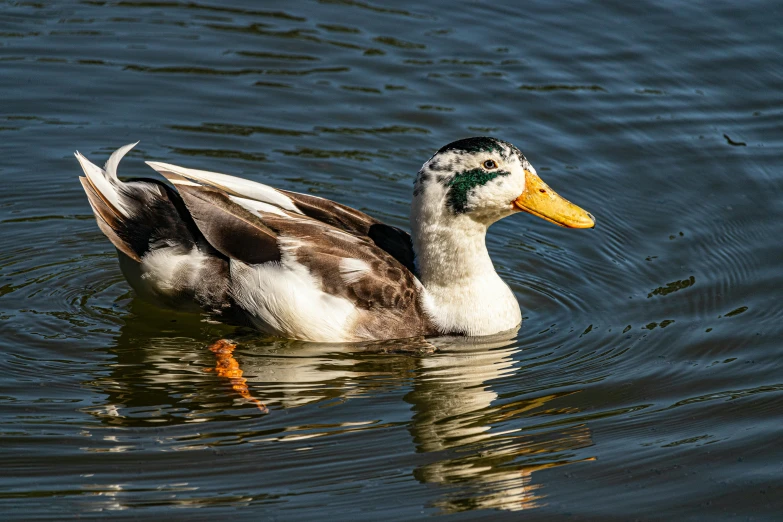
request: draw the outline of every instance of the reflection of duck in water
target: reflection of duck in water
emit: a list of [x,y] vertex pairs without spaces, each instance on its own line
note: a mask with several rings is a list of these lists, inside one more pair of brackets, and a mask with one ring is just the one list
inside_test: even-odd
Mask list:
[[[380,356],[375,354],[396,351],[401,347],[378,343],[355,345],[328,344],[258,338],[257,334],[243,336],[241,330],[202,320],[198,315],[185,313],[162,313],[142,299],[133,299],[116,345],[107,350],[117,358],[110,374],[93,383],[107,394],[106,406],[88,410],[114,424],[135,425],[136,412],[156,411],[160,418],[172,423],[186,422],[195,416],[209,416],[231,407],[231,402],[264,410],[264,404],[275,409],[297,407],[321,401],[340,400],[382,388],[398,386],[415,367],[416,358],[396,355]],[[400,351],[424,353],[432,346],[422,341],[406,340]],[[239,347],[225,341],[211,342],[214,338],[237,337],[243,340]]]
[[[412,405],[413,414],[407,428],[424,463],[413,471],[420,482],[449,486],[438,505],[447,512],[479,507],[517,510],[541,504],[544,494],[530,474],[536,470],[579,461],[575,450],[591,445],[589,430],[584,426],[531,429],[549,402],[563,395],[545,393],[520,399],[499,396],[495,382],[507,377],[510,382],[517,370],[519,348],[512,333],[484,339],[438,338],[427,341],[439,349],[426,357],[392,354],[377,355],[377,346],[321,344],[284,341],[261,343],[250,338],[236,348],[216,354],[196,346],[210,337],[226,335],[225,326],[204,324],[192,316],[176,316],[178,321],[165,327],[174,315],[161,316],[142,302],[133,301],[134,316],[124,326],[117,347],[112,350],[119,358],[110,376],[96,383],[108,392],[107,405],[94,411],[107,426],[145,426],[151,412],[171,424],[200,420],[203,432],[210,433],[209,422],[237,418],[229,412],[242,409],[242,416],[258,415],[257,431],[243,428],[243,436],[261,443],[339,436],[343,433],[389,425],[383,411],[371,411],[366,415],[340,420],[340,402],[363,396],[381,396],[401,387],[411,387],[403,399]],[[286,421],[279,410],[313,406],[317,403],[330,406],[325,417],[311,418],[307,411]],[[380,349],[389,352],[412,347],[397,341]],[[258,402],[270,408],[271,416],[259,415]],[[151,337],[150,332],[166,329],[169,337]],[[208,365],[216,371],[203,372]]]
[[[564,394],[550,394],[498,404],[498,394],[492,387],[492,381],[514,373],[516,369],[515,354],[519,351],[514,333],[480,339],[438,338],[429,341],[439,352],[425,357],[393,357],[384,362],[383,358],[376,358],[375,371],[362,371],[362,355],[367,348],[343,345],[346,365],[335,369],[333,358],[325,357],[330,352],[334,354],[335,346],[313,345],[301,343],[278,350],[276,355],[286,357],[282,366],[278,358],[258,365],[256,357],[246,370],[252,375],[251,388],[266,400],[277,400],[290,407],[324,399],[323,391],[314,394],[313,390],[328,383],[331,389],[338,383],[354,383],[355,387],[345,387],[345,397],[370,392],[366,385],[380,375],[396,374],[398,385],[407,372],[400,368],[400,361],[408,362],[407,369],[413,373],[412,390],[404,399],[413,405],[414,415],[408,427],[420,452],[442,454],[446,457],[415,469],[415,475],[421,482],[459,485],[458,491],[437,503],[446,511],[480,508],[516,510],[539,506],[544,496],[539,486],[531,481],[532,472],[583,460],[568,457],[568,452],[592,445],[588,428],[583,424],[562,429],[539,430],[531,434],[522,434],[521,429],[497,429],[497,425],[522,424],[523,419],[531,413],[540,413],[547,403]],[[282,434],[278,440],[297,436]],[[556,454],[557,461],[546,457]]]
[[154,162],[148,164],[172,182],[177,190],[155,179],[118,180],[117,165],[133,144],[115,151],[103,170],[76,153],[86,176],[80,178],[101,229],[117,248],[123,273],[138,294],[172,304],[193,303],[213,313],[235,312],[261,331],[275,336],[318,342],[349,342],[441,335],[490,335],[517,327],[522,319],[517,299],[495,270],[484,243],[488,227],[502,218],[524,211],[565,227],[586,228],[594,226],[593,216],[554,193],[538,176],[519,148],[495,138],[479,137],[459,140],[443,147],[424,164],[416,178],[411,216],[412,235],[383,223],[359,211],[322,198],[276,189],[262,184],[230,176]]
[[[420,367],[411,392],[404,398],[413,405],[415,414],[409,428],[419,451],[441,453],[447,457],[415,469],[415,475],[421,482],[460,485],[464,487],[436,503],[447,512],[479,508],[517,510],[538,506],[543,498],[538,485],[531,483],[532,471],[566,464],[574,461],[563,457],[562,452],[592,445],[589,430],[583,425],[563,430],[557,429],[524,436],[519,428],[508,430],[509,424],[519,424],[531,412],[539,413],[546,403],[558,397],[554,394],[519,400],[498,402],[498,394],[492,387],[491,381],[516,372],[514,354],[520,351],[512,336],[497,336],[479,341],[467,339],[448,339],[448,347],[444,352],[420,360]],[[557,462],[547,461],[546,455],[560,453]]]

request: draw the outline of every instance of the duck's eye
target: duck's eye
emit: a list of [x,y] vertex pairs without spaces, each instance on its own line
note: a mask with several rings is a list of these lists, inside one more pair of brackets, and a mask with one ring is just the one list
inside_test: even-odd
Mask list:
[[492,169],[497,168],[497,165],[495,161],[490,159],[484,162],[483,165],[485,169]]

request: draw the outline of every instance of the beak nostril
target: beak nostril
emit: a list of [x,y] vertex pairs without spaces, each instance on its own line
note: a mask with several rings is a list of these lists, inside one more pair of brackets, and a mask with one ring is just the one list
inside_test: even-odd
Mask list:
[[546,193],[546,190],[544,189],[540,189],[538,190],[542,193]]

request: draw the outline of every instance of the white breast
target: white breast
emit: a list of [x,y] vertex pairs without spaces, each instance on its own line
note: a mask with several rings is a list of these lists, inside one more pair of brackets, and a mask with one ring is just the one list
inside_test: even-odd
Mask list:
[[459,333],[471,336],[489,335],[510,330],[518,326],[521,321],[521,313],[517,299],[504,281],[494,272],[488,272],[484,276],[471,280],[468,284],[444,286],[427,285],[424,295],[424,308],[442,333]]

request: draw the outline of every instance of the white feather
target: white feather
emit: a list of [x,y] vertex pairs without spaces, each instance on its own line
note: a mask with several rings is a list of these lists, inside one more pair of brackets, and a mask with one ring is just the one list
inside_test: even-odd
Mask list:
[[184,250],[181,246],[177,247],[159,245],[142,257],[141,263],[135,261],[126,256],[119,257],[121,271],[136,293],[150,301],[169,306],[173,305],[179,308],[196,310],[200,307],[197,303],[188,299],[180,299],[201,284],[208,266],[214,266],[205,263],[210,257],[195,248],[189,251]]
[[261,201],[254,200],[228,195],[229,199],[246,209],[252,212],[265,213],[270,213],[284,217],[290,217],[278,207]]
[[362,260],[353,258],[344,258],[340,260],[339,268],[340,274],[343,280],[346,284],[352,284],[357,282],[364,277],[367,273],[371,271],[371,268],[369,264]]
[[194,247],[190,252],[183,253],[181,248],[165,248],[152,250],[142,258],[141,269],[142,273],[141,278],[153,291],[170,297],[179,289],[186,287],[190,288],[196,286],[205,260],[207,256]]
[[169,178],[169,181],[175,185],[192,186],[198,187],[203,185],[200,185],[200,184],[187,180],[188,179]]
[[134,215],[134,207],[138,207],[139,194],[144,192],[162,195],[161,189],[157,186],[152,184],[135,184],[132,190],[124,183],[118,179],[117,174],[118,165],[124,156],[140,142],[137,142],[118,148],[110,157],[105,164],[103,169],[93,164],[77,151],[75,155],[91,184],[102,196],[107,201],[125,217],[130,217]]
[[114,152],[106,164],[111,170],[107,171],[93,164],[85,157],[77,151],[75,155],[91,184],[103,197],[109,203],[126,217],[130,216],[131,212],[127,205],[123,202],[123,198],[121,192],[121,185],[116,176],[117,165],[124,154],[136,144],[130,144],[121,148]]
[[323,342],[348,342],[356,340],[352,332],[358,313],[351,301],[324,292],[312,274],[291,255],[284,253],[282,261],[278,263],[271,262],[258,265],[249,265],[236,260],[231,261],[232,294],[239,305],[248,312],[257,328],[271,334],[308,341]]
[[300,214],[302,213],[290,198],[270,186],[244,179],[224,174],[181,167],[170,164],[158,162],[146,162],[150,167],[159,172],[170,172],[200,183],[218,188],[230,194],[263,202]]
[[121,147],[114,152],[107,161],[104,166],[104,171],[109,178],[114,181],[118,181],[117,176],[117,168],[119,163],[124,156],[140,142],[138,141]]

